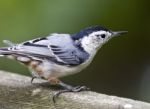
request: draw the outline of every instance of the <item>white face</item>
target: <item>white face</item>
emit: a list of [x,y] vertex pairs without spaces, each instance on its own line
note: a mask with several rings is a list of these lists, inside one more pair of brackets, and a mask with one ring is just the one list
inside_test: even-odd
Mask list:
[[91,40],[93,40],[93,42],[100,44],[104,44],[106,42],[110,39],[112,34],[110,32],[104,31],[99,31],[91,33],[88,37],[91,37]]
[[82,42],[82,45],[86,51],[90,53],[99,48],[104,44],[111,38],[112,35],[113,34],[107,31],[96,31],[98,32],[94,32],[83,38],[81,44]]

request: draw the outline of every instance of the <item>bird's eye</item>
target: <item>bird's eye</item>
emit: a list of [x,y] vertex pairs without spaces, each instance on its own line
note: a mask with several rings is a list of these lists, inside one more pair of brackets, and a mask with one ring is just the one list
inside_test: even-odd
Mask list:
[[102,33],[101,38],[105,38],[106,36],[107,35],[103,34]]

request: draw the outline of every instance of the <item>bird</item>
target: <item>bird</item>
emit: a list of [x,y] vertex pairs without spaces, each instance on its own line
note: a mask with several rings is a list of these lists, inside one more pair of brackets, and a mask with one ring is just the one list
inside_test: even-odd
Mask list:
[[35,78],[39,78],[47,80],[51,85],[57,85],[62,87],[63,89],[55,94],[53,97],[53,101],[55,102],[55,98],[59,96],[61,94],[65,92],[76,92],[85,91],[89,90],[89,88],[85,86],[76,86],[74,87],[63,82],[58,78],[78,73],[80,72],[88,66],[89,66],[96,54],[102,46],[114,37],[127,33],[127,31],[112,31],[102,26],[98,25],[95,26],[91,26],[86,28],[74,34],[69,34],[53,33],[45,37],[38,38],[20,43],[18,44],[12,43],[12,42],[8,40],[4,40],[3,42],[8,46],[6,47],[0,47],[0,56],[19,61],[20,63],[24,65],[30,70],[32,75],[32,79],[31,81],[32,83]]

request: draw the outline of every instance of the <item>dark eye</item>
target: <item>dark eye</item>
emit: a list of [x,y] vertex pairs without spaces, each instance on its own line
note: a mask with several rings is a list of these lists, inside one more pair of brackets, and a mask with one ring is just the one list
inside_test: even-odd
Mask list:
[[101,38],[105,38],[106,36],[107,35],[103,34],[102,33]]

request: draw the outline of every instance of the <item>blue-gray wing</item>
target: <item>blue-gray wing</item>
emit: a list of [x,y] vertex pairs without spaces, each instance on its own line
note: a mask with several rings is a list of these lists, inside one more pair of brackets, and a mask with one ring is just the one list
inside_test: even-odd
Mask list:
[[73,41],[70,37],[70,35],[66,34],[53,34],[48,37],[44,38],[39,38],[25,42],[21,44],[19,44],[13,47],[11,47],[11,50],[16,53],[23,55],[23,56],[32,57],[39,59],[47,59],[51,61],[52,62],[63,65],[72,66],[76,66],[81,64],[86,61],[89,57],[89,54],[84,51],[81,50],[74,45]]
[[[52,41],[51,42],[49,45],[49,49],[53,52],[55,56],[63,62],[63,64],[73,66],[79,65],[86,61],[89,57],[89,54],[86,52],[82,50],[75,46],[74,42],[73,41],[70,36],[71,35],[67,35],[61,34],[61,36],[59,37],[60,34],[54,34],[58,37],[57,38],[53,37],[50,37],[48,38]],[[57,60],[56,61],[57,63]]]
[[63,64],[73,66],[79,65],[86,61],[89,57],[88,53],[80,51],[79,49],[73,48],[75,49],[71,48],[71,49],[66,48],[62,48],[58,46],[54,45],[50,45],[51,50],[52,50],[55,55],[56,56],[61,60],[63,61]]

